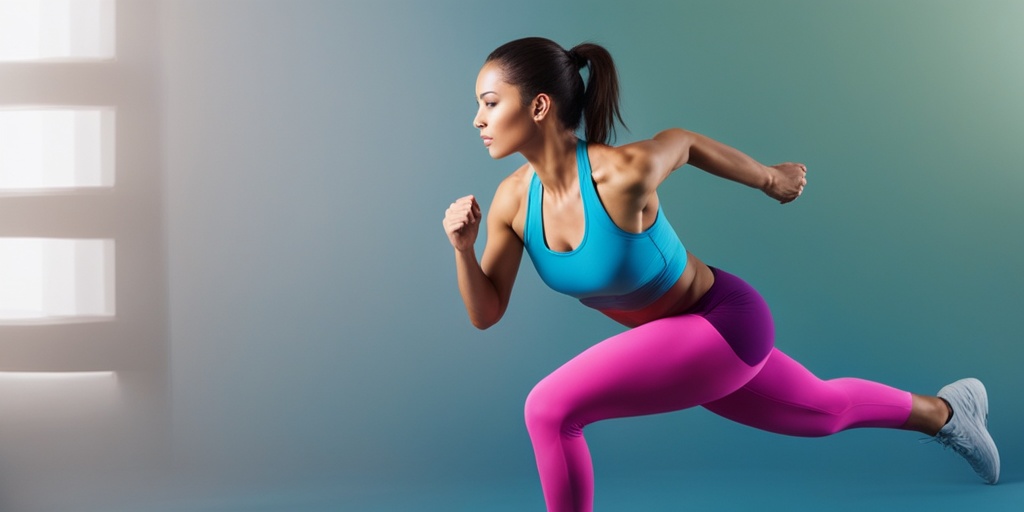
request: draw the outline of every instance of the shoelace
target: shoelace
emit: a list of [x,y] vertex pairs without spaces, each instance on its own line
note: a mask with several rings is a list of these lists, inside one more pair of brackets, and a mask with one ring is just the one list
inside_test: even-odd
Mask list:
[[979,458],[972,456],[981,453],[976,450],[972,451],[967,446],[967,435],[958,430],[944,434],[937,434],[930,438],[920,440],[921,443],[932,442],[937,442],[946,449],[951,449],[965,459],[976,472],[986,469],[984,462]]

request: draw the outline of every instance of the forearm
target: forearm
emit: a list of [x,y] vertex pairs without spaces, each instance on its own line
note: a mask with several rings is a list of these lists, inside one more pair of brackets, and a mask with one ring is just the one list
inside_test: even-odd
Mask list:
[[689,163],[705,171],[720,177],[735,181],[760,190],[765,190],[771,186],[772,175],[769,168],[763,165],[741,151],[702,135],[693,133],[693,140],[689,156]]
[[479,329],[485,329],[496,323],[500,319],[501,311],[499,296],[493,282],[484,272],[476,257],[475,252],[472,247],[462,251],[455,250],[455,257],[459,290],[465,305],[469,317],[472,324]]

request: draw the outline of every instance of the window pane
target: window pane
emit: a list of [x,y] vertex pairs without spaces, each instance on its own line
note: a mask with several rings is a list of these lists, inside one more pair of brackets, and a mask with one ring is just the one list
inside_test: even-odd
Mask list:
[[115,0],[0,0],[0,61],[106,59],[115,58]]
[[0,323],[23,320],[38,321],[69,319],[77,317],[112,317],[115,311],[114,292],[114,241],[107,239],[0,238]]
[[60,188],[109,187],[114,185],[115,111],[111,108],[73,109],[0,109],[0,191]]

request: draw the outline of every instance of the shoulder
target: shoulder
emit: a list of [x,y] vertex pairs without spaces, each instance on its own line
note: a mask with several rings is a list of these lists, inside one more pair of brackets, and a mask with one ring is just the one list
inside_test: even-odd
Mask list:
[[644,181],[644,177],[650,173],[653,160],[649,141],[645,140],[618,146],[612,146],[601,144],[591,144],[587,147],[591,162],[592,175],[595,182],[615,184],[625,186],[639,183]]
[[492,215],[498,215],[501,219],[511,223],[512,219],[517,215],[526,198],[533,172],[528,163],[524,164],[501,181],[496,189],[490,211]]
[[671,172],[686,163],[688,156],[688,131],[674,128],[657,133],[653,138],[634,142],[615,147],[601,144],[593,144],[588,147],[595,173],[594,179],[599,182],[606,181],[630,188],[635,187],[647,188],[656,187]]
[[530,165],[526,163],[503,179],[499,184],[496,191],[495,196],[496,201],[500,199],[509,200],[524,197],[527,193],[531,179],[534,174]]

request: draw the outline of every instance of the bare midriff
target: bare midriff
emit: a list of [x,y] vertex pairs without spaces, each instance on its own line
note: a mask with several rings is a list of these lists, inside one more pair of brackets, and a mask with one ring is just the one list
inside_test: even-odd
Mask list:
[[635,327],[657,319],[679,315],[691,308],[711,287],[714,281],[714,275],[709,267],[693,255],[688,253],[686,266],[683,273],[671,288],[653,303],[641,309],[632,311],[618,310],[600,310],[606,316],[628,327]]

